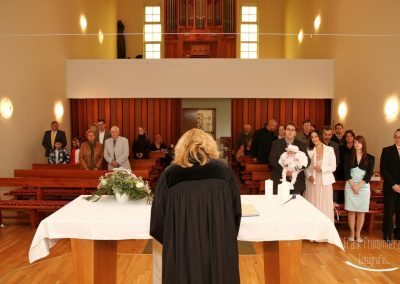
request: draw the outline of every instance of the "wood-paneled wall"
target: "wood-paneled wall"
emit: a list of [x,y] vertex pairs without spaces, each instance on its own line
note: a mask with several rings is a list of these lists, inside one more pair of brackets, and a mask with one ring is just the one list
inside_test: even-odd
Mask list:
[[244,124],[250,124],[254,131],[262,127],[266,121],[272,118],[277,120],[278,124],[284,124],[291,121],[294,122],[301,132],[303,120],[310,119],[312,123],[319,129],[323,129],[323,126],[331,124],[331,99],[232,99],[232,109],[231,113],[232,117],[232,136],[233,142],[235,142],[238,134],[242,131]]
[[88,128],[90,124],[97,122],[101,118],[105,120],[108,128],[115,125],[119,127],[121,131],[121,135],[129,139],[131,146],[139,126],[143,126],[146,130],[147,134],[153,143],[156,134],[161,134],[164,143],[168,144],[176,144],[177,140],[180,136],[180,132],[182,103],[180,99],[147,99],[129,98],[127,99],[70,99],[71,119],[71,131],[72,137],[85,137],[85,132]]

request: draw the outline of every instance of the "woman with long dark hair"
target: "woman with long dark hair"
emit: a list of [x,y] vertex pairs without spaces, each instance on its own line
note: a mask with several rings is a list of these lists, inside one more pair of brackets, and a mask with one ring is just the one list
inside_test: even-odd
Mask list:
[[135,159],[148,159],[148,157],[150,150],[150,142],[145,132],[144,128],[140,126],[137,130],[137,136],[133,142],[132,149],[133,154]]
[[373,171],[375,163],[375,157],[367,153],[367,146],[365,138],[362,136],[356,136],[354,139],[354,148],[351,154],[347,156],[344,165],[344,172],[346,181],[345,192],[345,208],[348,212],[348,222],[350,229],[350,236],[347,240],[351,241],[364,242],[360,235],[364,223],[365,213],[369,211],[370,193],[370,184],[369,184]]
[[336,175],[336,179],[339,180],[343,180],[345,179],[344,174],[344,164],[346,156],[352,153],[353,149],[354,141],[355,134],[353,130],[346,130],[345,134],[344,134],[342,139],[343,141],[339,149],[340,154],[339,165],[337,166]]
[[324,144],[321,132],[315,130],[311,132],[308,150],[308,154],[311,160],[311,164],[306,170],[306,190],[304,196],[307,200],[334,222],[334,216],[333,212],[334,208],[333,201],[333,190],[332,185],[335,181],[333,173],[336,168],[336,157],[333,148]]

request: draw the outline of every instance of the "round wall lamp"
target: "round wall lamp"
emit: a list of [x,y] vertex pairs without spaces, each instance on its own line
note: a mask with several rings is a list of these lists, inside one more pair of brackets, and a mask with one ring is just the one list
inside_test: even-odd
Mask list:
[[10,119],[13,113],[13,106],[11,100],[7,98],[3,98],[0,103],[0,110],[1,116],[5,119]]

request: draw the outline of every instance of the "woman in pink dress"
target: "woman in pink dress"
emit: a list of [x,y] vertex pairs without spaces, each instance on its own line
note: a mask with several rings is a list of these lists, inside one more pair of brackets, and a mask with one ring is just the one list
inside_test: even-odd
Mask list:
[[334,222],[333,190],[332,185],[335,181],[333,173],[336,168],[336,160],[333,148],[323,143],[322,134],[318,131],[313,130],[310,135],[308,154],[311,160],[311,164],[306,170],[306,190],[304,196],[307,200]]

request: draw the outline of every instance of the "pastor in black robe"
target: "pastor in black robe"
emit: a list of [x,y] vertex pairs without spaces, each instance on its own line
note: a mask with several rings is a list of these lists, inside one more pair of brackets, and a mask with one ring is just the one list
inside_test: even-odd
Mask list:
[[203,166],[198,165],[188,168],[184,168],[177,165],[171,165],[162,173],[158,181],[152,206],[151,217],[150,234],[163,245],[162,283],[167,284],[185,284],[202,283],[206,284],[223,283],[228,283],[232,284],[240,282],[239,274],[237,237],[239,230],[241,215],[241,204],[239,187],[233,171],[221,161],[213,160]]

